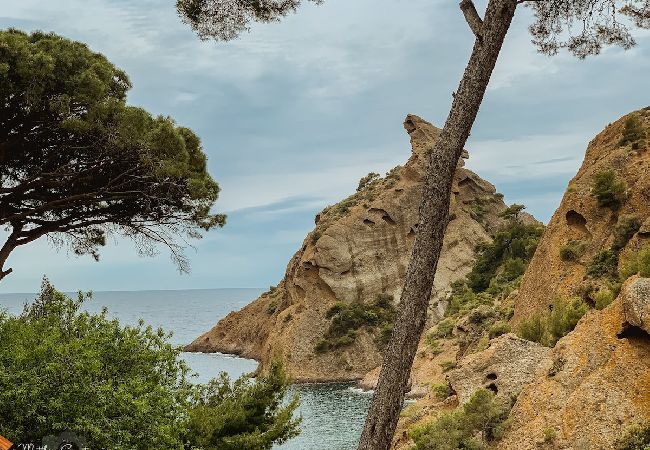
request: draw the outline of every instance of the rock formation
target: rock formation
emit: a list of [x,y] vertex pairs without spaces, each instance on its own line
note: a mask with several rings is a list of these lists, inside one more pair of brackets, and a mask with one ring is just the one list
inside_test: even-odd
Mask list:
[[[636,217],[641,226],[621,252],[620,263],[624,264],[630,255],[650,241],[650,169],[650,152],[643,147],[637,148],[633,145],[620,145],[626,120],[632,115],[637,116],[642,127],[650,130],[650,109],[632,113],[609,125],[589,143],[583,163],[575,177],[571,180],[561,203],[549,223],[542,239],[523,279],[515,310],[515,323],[534,312],[546,308],[558,297],[581,295],[588,301],[592,301],[585,287],[587,267],[597,253],[613,246],[616,238],[616,225],[620,218],[627,216]],[[611,169],[626,186],[625,198],[620,208],[602,207],[593,192],[595,174]],[[576,259],[563,260],[560,255],[561,249],[572,241],[582,247]]]
[[[412,152],[407,164],[392,170],[385,178],[369,177],[362,182],[357,193],[336,205],[330,206],[316,216],[316,227],[306,238],[287,266],[285,277],[275,289],[263,295],[240,311],[231,313],[208,332],[198,338],[186,348],[190,351],[233,353],[260,361],[262,369],[274,358],[281,358],[292,376],[299,381],[357,380],[381,364],[381,351],[377,341],[377,332],[367,327],[359,332],[352,344],[332,351],[318,353],[313,350],[330,325],[325,313],[337,302],[370,304],[381,294],[392,296],[396,303],[399,299],[417,225],[422,180],[427,160],[427,154],[440,130],[416,116],[408,115],[404,124],[412,145]],[[455,179],[448,226],[432,297],[431,317],[433,322],[443,311],[437,305],[448,293],[452,282],[465,276],[472,266],[476,243],[488,240],[502,221],[498,214],[507,208],[493,186],[462,166],[461,160]]]

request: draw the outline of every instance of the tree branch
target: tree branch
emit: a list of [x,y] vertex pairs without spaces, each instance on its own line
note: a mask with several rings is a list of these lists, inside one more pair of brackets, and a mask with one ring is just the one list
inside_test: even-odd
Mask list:
[[459,5],[464,15],[465,19],[474,35],[479,42],[482,42],[483,21],[480,17],[472,0],[462,0]]

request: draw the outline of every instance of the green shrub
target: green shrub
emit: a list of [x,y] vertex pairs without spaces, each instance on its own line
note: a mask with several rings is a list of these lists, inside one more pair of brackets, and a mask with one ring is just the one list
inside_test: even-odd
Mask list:
[[266,310],[267,314],[271,315],[275,313],[277,309],[278,305],[276,300],[271,300],[268,304]]
[[511,329],[510,325],[504,321],[498,321],[492,325],[489,330],[489,338],[492,339],[505,334],[510,333]]
[[376,341],[380,346],[388,342],[395,316],[395,310],[392,296],[385,294],[380,294],[372,304],[338,302],[327,311],[326,318],[331,320],[324,337],[315,345],[315,351],[319,353],[333,350],[353,344],[360,328],[365,327],[372,329],[379,328],[380,332]]
[[447,372],[455,368],[456,366],[456,362],[454,361],[444,361],[440,363],[439,364],[443,372]]
[[624,146],[630,144],[630,143],[634,144],[645,138],[646,135],[641,123],[638,118],[635,114],[626,119],[621,140],[619,142],[619,146]]
[[431,422],[415,428],[409,433],[415,444],[414,450],[442,450],[475,449],[482,448],[486,445],[500,439],[507,425],[507,417],[511,406],[502,399],[496,397],[490,390],[480,389],[475,392],[467,403],[452,412],[443,414]]
[[439,384],[435,384],[431,386],[431,390],[432,392],[438,399],[443,400],[449,397],[452,393],[452,391],[450,387],[447,383],[443,383]]
[[544,442],[548,443],[552,442],[556,439],[557,435],[557,433],[555,429],[548,427],[543,430],[544,440]]
[[521,223],[517,218],[520,211],[511,210],[508,216],[509,220],[497,233],[492,243],[483,243],[476,246],[477,259],[471,271],[467,277],[467,285],[473,292],[478,293],[485,291],[490,288],[493,278],[497,285],[505,284],[518,278],[523,274],[527,265],[534,253],[543,231],[543,226],[535,224],[529,225]]
[[434,356],[439,354],[443,352],[443,349],[442,349],[439,341],[435,338],[434,333],[429,333],[425,338],[425,342],[427,346]]
[[601,289],[594,295],[595,307],[596,309],[601,310],[605,308],[610,304],[611,304],[615,297],[614,293],[608,289]]
[[96,315],[82,311],[83,303],[91,296],[79,294],[76,300],[58,291],[45,279],[40,294],[18,317],[0,314],[0,429],[0,433],[13,441],[38,443],[43,437],[69,431],[85,437],[89,448],[121,448],[137,450],[199,448],[243,448],[270,449],[274,443],[280,443],[297,434],[298,421],[292,416],[297,406],[297,399],[284,403],[288,380],[278,365],[273,365],[269,375],[260,377],[256,382],[244,377],[231,384],[224,375],[204,386],[193,385],[188,380],[188,368],[180,358],[181,349],[171,346],[168,333],[145,326],[142,320],[137,326],[122,326],[117,320],[109,319],[107,309]]
[[635,424],[628,427],[624,433],[615,443],[615,450],[650,450],[650,423],[646,423],[644,424]]
[[603,250],[598,252],[589,263],[586,270],[587,275],[596,278],[609,277],[607,278],[614,279],[618,277],[618,258],[616,253],[611,250]]
[[521,322],[518,331],[519,336],[528,340],[540,343],[540,344],[553,347],[557,342],[561,338],[573,330],[580,319],[588,310],[588,306],[579,298],[561,299],[554,302],[550,311],[540,314],[536,314],[529,318]]
[[646,278],[650,278],[650,244],[642,249],[639,253],[637,260],[638,267],[640,276]]
[[434,338],[448,338],[452,336],[453,330],[455,325],[454,321],[448,319],[444,319],[437,324],[433,333]]
[[370,172],[369,174],[360,179],[357,189],[357,193],[375,184],[380,180],[380,176],[378,173]]
[[618,176],[615,171],[610,169],[601,171],[595,174],[592,186],[592,192],[597,198],[599,206],[604,207],[608,207],[615,210],[619,208],[626,198],[626,184]]
[[624,215],[620,216],[614,228],[614,241],[612,249],[616,251],[623,249],[634,235],[641,227],[641,222],[637,216],[632,214],[633,215]]
[[570,240],[560,248],[560,258],[564,261],[577,261],[584,253],[586,249],[586,243],[582,240]]

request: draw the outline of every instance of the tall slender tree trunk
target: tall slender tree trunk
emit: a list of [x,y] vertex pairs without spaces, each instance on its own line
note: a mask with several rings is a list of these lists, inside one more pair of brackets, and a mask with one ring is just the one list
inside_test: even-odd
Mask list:
[[394,434],[417,347],[425,325],[429,300],[448,218],[452,182],[459,159],[474,122],[517,6],[517,0],[489,0],[484,20],[480,19],[471,0],[463,0],[460,6],[476,39],[472,53],[453,101],[447,120],[431,152],[429,166],[425,176],[417,237],[414,244],[394,330],[385,352],[378,382],[357,450],[389,450]]

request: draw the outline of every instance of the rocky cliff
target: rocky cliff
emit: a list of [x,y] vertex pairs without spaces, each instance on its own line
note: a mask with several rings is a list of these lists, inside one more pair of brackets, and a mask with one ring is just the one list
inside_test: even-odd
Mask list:
[[[480,388],[490,389],[499,397],[516,400],[509,415],[507,429],[502,439],[491,442],[490,448],[509,450],[548,449],[579,450],[614,450],[618,439],[635,423],[650,425],[650,279],[633,274],[650,275],[650,256],[642,263],[643,249],[650,249],[650,108],[626,115],[608,126],[589,143],[584,161],[578,173],[571,181],[560,205],[543,234],[518,290],[510,294],[515,310],[511,325],[516,330],[523,321],[551,312],[559,298],[579,298],[587,311],[574,328],[551,348],[507,334],[491,339],[484,350],[459,354],[454,368],[443,377],[437,372],[431,372],[428,379],[441,385],[403,413],[393,448],[411,448],[413,427],[426,424],[464,403]],[[449,345],[458,340],[460,325],[477,314],[475,309],[459,320],[443,345]]]
[[[634,252],[650,241],[650,155],[644,140],[623,144],[624,134],[629,132],[631,119],[637,124],[631,126],[640,130],[650,129],[650,110],[646,109],[629,114],[609,125],[589,143],[583,163],[575,177],[571,181],[559,207],[550,221],[522,282],[515,310],[515,323],[537,311],[547,308],[557,297],[581,296],[589,302],[595,303],[594,295],[602,286],[602,275],[610,275],[606,273],[588,275],[589,269],[594,263],[594,258],[603,251],[611,250],[620,254],[613,263],[621,267]],[[620,198],[612,204],[604,203],[597,195],[597,176],[608,172],[613,174],[609,195]],[[616,193],[616,185],[622,190]]]
[[[327,316],[334,305],[371,305],[379,298],[389,298],[395,304],[399,299],[417,225],[422,183],[428,152],[440,130],[416,116],[409,115],[403,124],[410,137],[412,152],[406,164],[395,168],[384,177],[370,176],[363,179],[356,193],[338,204],[328,207],[316,216],[316,225],[288,264],[285,276],[278,286],[239,311],[231,313],[214,327],[187,347],[189,351],[233,353],[260,361],[263,369],[273,358],[281,358],[292,376],[298,381],[357,380],[381,364],[380,329],[364,326],[344,343],[328,351],[315,350],[328,331],[331,321]],[[488,241],[503,220],[498,215],[507,208],[493,186],[462,166],[461,160],[455,178],[448,225],[432,297],[431,317],[434,322],[442,312],[438,302],[447,296],[452,282],[465,276],[472,266],[476,243]],[[431,365],[427,360],[415,363],[426,372]]]

